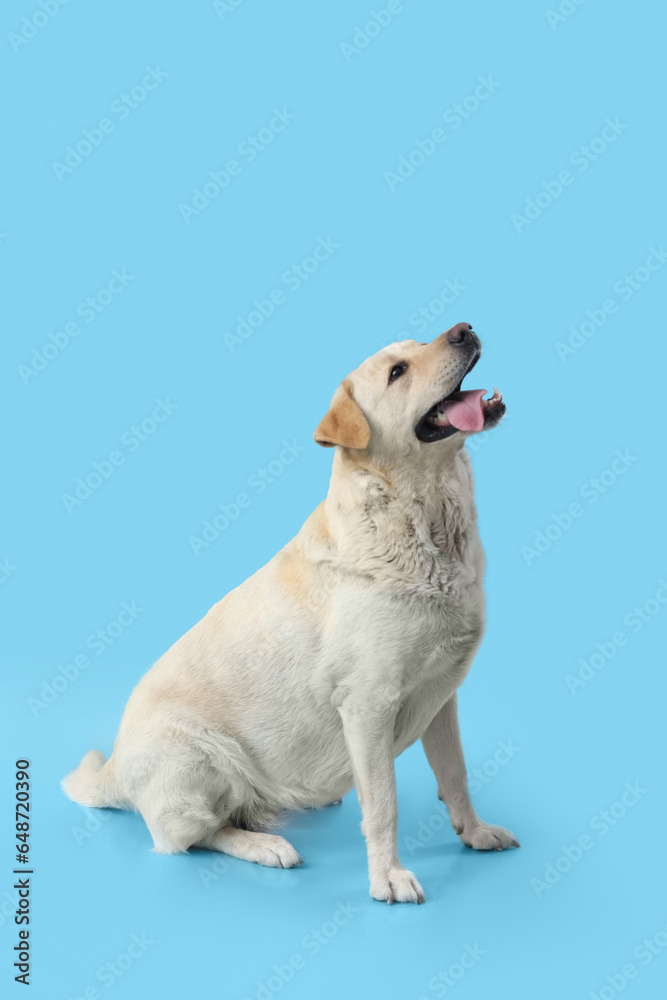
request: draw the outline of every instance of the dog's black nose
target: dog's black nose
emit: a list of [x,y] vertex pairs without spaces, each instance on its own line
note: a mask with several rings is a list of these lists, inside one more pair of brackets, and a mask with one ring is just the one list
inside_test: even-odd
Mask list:
[[447,341],[453,345],[458,345],[462,344],[469,339],[473,328],[469,323],[458,323],[449,330],[447,332]]

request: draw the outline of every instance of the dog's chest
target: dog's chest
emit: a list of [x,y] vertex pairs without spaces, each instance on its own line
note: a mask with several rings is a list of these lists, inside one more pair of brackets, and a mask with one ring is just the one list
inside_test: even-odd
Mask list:
[[430,691],[437,698],[443,691],[450,692],[461,683],[483,634],[484,622],[483,592],[479,583],[467,591],[465,601],[454,601],[446,595],[392,594],[365,596],[356,593],[348,594],[340,609],[339,625],[331,651],[337,653],[335,675],[354,687],[374,692],[380,700],[402,705],[411,700],[417,701]]
[[422,735],[437,712],[464,680],[484,631],[483,608],[472,606],[462,613],[459,608],[453,615],[451,608],[443,609],[440,616],[424,615],[421,619],[420,642],[413,642],[410,650],[405,649],[401,667],[394,674],[394,690],[398,697],[399,708],[395,722],[395,742],[397,755]]
[[432,599],[416,598],[405,615],[410,624],[409,629],[402,644],[401,657],[404,665],[403,674],[403,688],[407,692],[416,687],[427,686],[444,677],[456,679],[467,666],[482,636],[484,628],[484,604],[481,586],[465,582],[465,600],[454,602],[446,596],[438,596]]

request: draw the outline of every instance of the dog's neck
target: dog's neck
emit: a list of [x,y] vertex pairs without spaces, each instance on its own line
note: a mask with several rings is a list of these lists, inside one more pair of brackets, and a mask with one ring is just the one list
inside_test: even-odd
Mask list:
[[472,471],[468,453],[461,447],[448,451],[443,450],[431,466],[406,460],[390,467],[362,460],[344,449],[337,449],[325,511],[337,553],[343,565],[353,565],[393,589],[426,592],[457,592],[479,576],[482,558],[477,530]]

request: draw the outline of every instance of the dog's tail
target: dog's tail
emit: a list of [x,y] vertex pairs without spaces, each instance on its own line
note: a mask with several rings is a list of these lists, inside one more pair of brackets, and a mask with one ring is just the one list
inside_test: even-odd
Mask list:
[[111,760],[106,762],[103,756],[99,751],[91,750],[83,758],[77,768],[70,773],[62,780],[61,785],[66,795],[74,801],[84,806],[97,807],[128,808],[120,793],[113,772]]

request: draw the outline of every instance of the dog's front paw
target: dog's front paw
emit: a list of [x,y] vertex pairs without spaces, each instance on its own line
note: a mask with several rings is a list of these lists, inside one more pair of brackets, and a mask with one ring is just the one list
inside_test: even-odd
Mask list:
[[500,826],[495,826],[481,822],[468,829],[464,829],[459,835],[465,846],[484,851],[500,851],[512,847],[517,848],[521,845],[511,832]]
[[422,887],[412,872],[400,867],[390,869],[381,875],[371,880],[370,894],[374,899],[385,901],[390,904],[395,901],[404,902],[423,903],[425,899]]

